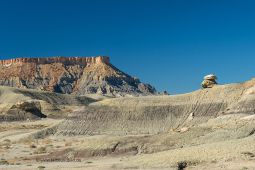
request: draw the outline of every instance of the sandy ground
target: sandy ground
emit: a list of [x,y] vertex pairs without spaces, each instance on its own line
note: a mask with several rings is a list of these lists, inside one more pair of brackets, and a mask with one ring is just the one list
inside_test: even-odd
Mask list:
[[184,161],[187,165],[187,169],[229,169],[234,170],[255,169],[255,137],[253,134],[255,121],[254,116],[249,116],[245,114],[240,114],[236,115],[228,115],[212,119],[200,125],[188,128],[181,132],[171,132],[163,134],[153,135],[131,135],[127,136],[117,135],[74,136],[58,136],[54,135],[44,136],[40,139],[35,139],[34,136],[44,130],[53,127],[63,120],[46,119],[35,121],[31,121],[4,123],[0,124],[0,158],[0,169],[12,170],[47,169],[138,169],[177,169],[179,163]]

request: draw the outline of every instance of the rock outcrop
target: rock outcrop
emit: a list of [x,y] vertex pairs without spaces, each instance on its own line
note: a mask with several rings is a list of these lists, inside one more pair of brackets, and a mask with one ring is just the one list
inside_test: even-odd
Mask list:
[[148,84],[141,83],[139,79],[129,76],[112,65],[111,66],[109,57],[103,56],[97,57],[62,57],[40,58],[20,58],[0,61],[0,85],[22,88],[36,89],[66,94],[76,94],[80,95],[89,94],[98,94],[114,96],[125,96],[128,94],[136,96],[141,95],[147,95],[156,94],[155,88]]
[[73,95],[69,95],[38,90],[29,89],[11,88],[13,87],[0,86],[0,122],[7,121],[22,121],[27,119],[32,120],[44,118],[46,117],[50,119],[61,119],[65,118],[72,112],[78,108],[89,105],[89,104],[104,98],[110,98],[106,96],[98,96],[102,98],[96,99],[98,95],[85,95],[81,96]]
[[39,101],[23,101],[15,104],[10,108],[5,116],[5,119],[8,120],[25,120],[30,119],[28,120],[42,118],[46,118],[47,116],[42,113],[41,110],[41,105]]
[[213,75],[215,74],[211,74],[206,76],[205,75],[203,82],[201,84],[202,88],[211,88],[219,83],[216,82],[217,79],[217,76]]

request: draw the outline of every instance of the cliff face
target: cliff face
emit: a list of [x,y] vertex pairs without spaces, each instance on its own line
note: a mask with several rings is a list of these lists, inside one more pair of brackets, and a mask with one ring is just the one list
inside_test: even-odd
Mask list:
[[104,63],[109,64],[110,62],[109,57],[104,56],[101,56],[97,57],[59,57],[41,58],[18,58],[6,60],[1,60],[0,63],[1,66],[9,66],[13,64],[24,64],[28,63],[43,64],[62,63],[66,65],[81,65],[85,66],[88,64],[95,64]]
[[0,85],[22,88],[26,88],[37,89],[61,93],[72,93],[81,95],[86,94],[92,94],[96,93],[114,96],[124,96],[128,94],[135,95],[146,95],[155,94],[156,90],[151,85],[142,83],[137,79],[126,74],[111,65],[109,57],[101,56],[97,57],[69,57],[33,58],[22,58],[6,60],[0,60]]

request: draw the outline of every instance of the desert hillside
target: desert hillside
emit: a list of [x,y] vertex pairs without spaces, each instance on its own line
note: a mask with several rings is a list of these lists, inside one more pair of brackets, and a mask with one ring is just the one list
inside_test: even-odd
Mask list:
[[231,170],[250,169],[255,169],[254,159],[255,151],[255,129],[254,125],[255,121],[254,111],[255,107],[255,79],[243,83],[223,85],[216,85],[212,88],[201,89],[190,93],[178,95],[111,98],[98,95],[89,95],[81,96],[43,91],[5,87],[0,87],[0,95],[1,123],[0,127],[1,165],[2,169],[34,169],[38,168],[49,169],[227,169]]
[[206,122],[210,119],[225,115],[237,113],[254,114],[254,105],[255,99],[254,94],[254,90],[255,81],[252,80],[242,84],[219,85],[212,88],[199,90],[191,93],[179,95],[161,96],[134,97],[124,98],[117,98],[107,99],[89,104],[89,106],[81,108],[70,114],[66,121],[61,124],[58,134],[70,135],[113,134],[121,135],[126,134],[132,135],[141,134],[152,134],[165,133],[172,129],[180,129],[187,126],[187,127]]

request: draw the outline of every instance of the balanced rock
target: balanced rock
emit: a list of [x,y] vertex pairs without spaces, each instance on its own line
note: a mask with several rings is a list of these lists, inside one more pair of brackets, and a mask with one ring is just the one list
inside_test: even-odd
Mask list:
[[201,84],[202,88],[212,88],[213,86],[219,84],[215,81],[217,80],[217,76],[213,74],[208,74],[210,75],[206,75],[204,78],[203,82]]

